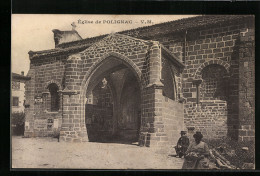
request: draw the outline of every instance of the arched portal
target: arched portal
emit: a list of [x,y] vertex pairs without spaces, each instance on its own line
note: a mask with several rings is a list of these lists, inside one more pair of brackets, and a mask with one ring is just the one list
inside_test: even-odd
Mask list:
[[84,95],[85,100],[84,104],[85,112],[84,116],[87,130],[88,138],[90,142],[111,142],[130,143],[138,141],[141,118],[141,92],[140,81],[135,72],[129,64],[120,60],[120,59],[112,56],[99,63],[88,78],[84,87]]

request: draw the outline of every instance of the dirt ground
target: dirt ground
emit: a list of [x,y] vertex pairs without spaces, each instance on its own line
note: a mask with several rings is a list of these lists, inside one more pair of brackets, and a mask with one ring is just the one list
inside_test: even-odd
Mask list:
[[77,169],[181,169],[184,159],[172,157],[173,151],[168,151],[167,153],[155,152],[154,149],[145,147],[140,147],[136,145],[113,143],[93,143],[89,142],[83,143],[73,143],[57,142],[57,139],[53,138],[23,138],[18,136],[12,137],[12,168],[59,168],[66,169],[64,168]]

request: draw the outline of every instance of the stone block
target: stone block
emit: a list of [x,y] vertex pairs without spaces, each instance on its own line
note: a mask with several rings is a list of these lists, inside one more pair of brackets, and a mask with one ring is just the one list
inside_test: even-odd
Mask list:
[[233,46],[234,42],[233,44],[233,41],[229,41],[225,42],[225,47],[229,46]]
[[212,53],[212,49],[207,49],[206,51],[205,49],[205,54],[209,54]]
[[209,43],[209,48],[214,49],[212,48],[216,48],[216,43],[211,43],[210,45]]
[[65,140],[67,142],[72,142],[72,138],[68,137],[66,137]]
[[78,142],[78,143],[83,141],[80,139],[82,138],[75,138],[77,139],[73,139],[72,142]]
[[247,131],[245,130],[239,130],[239,136],[247,136]]
[[248,136],[255,136],[255,131],[253,130],[248,130],[247,133]]
[[200,50],[201,46],[202,45],[195,45],[194,47],[194,51],[199,50]]
[[219,42],[221,43],[217,43],[217,47],[219,48],[224,47],[224,42]]

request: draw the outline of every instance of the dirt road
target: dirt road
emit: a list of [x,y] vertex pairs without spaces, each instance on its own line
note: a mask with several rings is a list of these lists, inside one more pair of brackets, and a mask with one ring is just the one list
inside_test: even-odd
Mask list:
[[164,154],[160,154],[152,149],[135,145],[112,143],[73,143],[57,142],[57,139],[51,138],[32,138],[12,137],[12,164],[13,168],[59,168],[66,169],[64,168],[83,169],[179,169],[182,167],[183,159],[173,157],[168,155],[171,153]]

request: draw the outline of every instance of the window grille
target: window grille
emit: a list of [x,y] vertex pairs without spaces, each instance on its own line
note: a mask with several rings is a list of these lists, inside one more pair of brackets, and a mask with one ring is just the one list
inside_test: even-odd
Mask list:
[[202,79],[203,79],[201,87],[201,92],[202,98],[207,99],[213,99],[211,98],[218,99],[222,99],[226,97],[226,87],[225,82],[223,78],[227,73],[223,66],[218,65],[214,64],[206,67],[202,70]]

